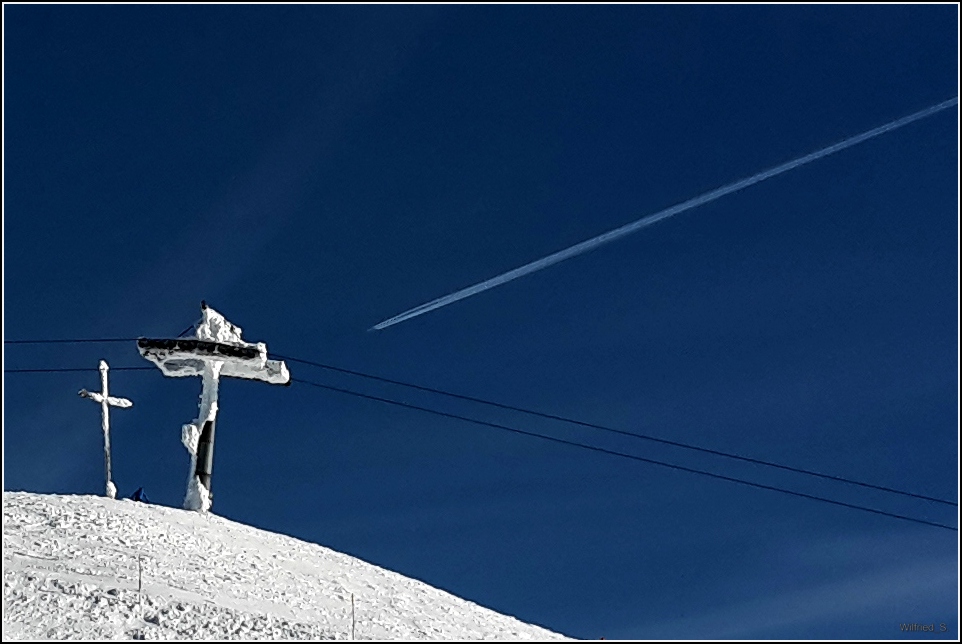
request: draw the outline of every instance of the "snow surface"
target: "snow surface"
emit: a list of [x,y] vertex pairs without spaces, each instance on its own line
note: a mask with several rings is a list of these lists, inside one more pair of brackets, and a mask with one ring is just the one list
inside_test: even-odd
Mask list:
[[312,543],[246,526],[220,517],[161,506],[94,496],[47,495],[3,491],[3,639],[351,639],[353,595],[355,639],[537,640],[564,639],[561,635],[493,611],[412,579]]

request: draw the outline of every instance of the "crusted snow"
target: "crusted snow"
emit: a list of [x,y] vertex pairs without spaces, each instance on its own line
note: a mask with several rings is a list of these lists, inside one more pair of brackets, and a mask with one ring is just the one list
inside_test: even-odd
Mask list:
[[94,496],[45,495],[3,491],[3,639],[347,639],[352,637],[352,594],[354,601],[354,635],[357,639],[534,640],[563,639],[561,635],[493,611],[413,579],[311,543],[247,526],[210,514]]
[[195,327],[195,334],[198,339],[235,344],[243,346],[256,346],[251,343],[243,341],[241,328],[226,320],[224,316],[205,304],[202,308],[202,317]]

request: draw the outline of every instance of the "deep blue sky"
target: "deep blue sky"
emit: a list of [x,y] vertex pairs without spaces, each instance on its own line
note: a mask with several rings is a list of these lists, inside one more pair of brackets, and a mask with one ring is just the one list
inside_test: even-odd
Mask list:
[[[389,316],[712,189],[958,95],[958,10],[956,6],[160,6],[4,5],[4,339],[174,336],[198,318],[202,298],[272,351],[675,440],[945,498],[958,500],[958,111],[957,107],[666,221],[588,254],[378,333],[366,329]],[[901,622],[947,624],[943,638],[958,639],[958,533],[669,470],[295,384],[288,388],[235,380],[222,383],[213,482],[216,514],[347,552],[518,618],[579,638],[899,638]],[[91,367],[90,373],[4,375],[4,489],[79,494],[103,492],[98,410],[75,392],[98,387],[97,360],[116,366],[147,366],[132,344],[4,346],[4,368]],[[200,382],[117,370],[110,386],[136,406],[113,414],[114,477],[123,496],[142,485],[156,503],[180,506],[188,467],[179,427],[195,417]],[[291,364],[295,376],[596,445],[957,526],[958,510],[498,411]]]

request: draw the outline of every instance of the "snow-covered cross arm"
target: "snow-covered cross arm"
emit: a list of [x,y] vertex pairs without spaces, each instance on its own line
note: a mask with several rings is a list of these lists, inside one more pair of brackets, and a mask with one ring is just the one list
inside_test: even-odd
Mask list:
[[290,385],[290,374],[284,361],[268,360],[266,344],[245,342],[241,338],[241,329],[202,302],[202,317],[196,326],[196,338],[154,339],[138,339],[138,350],[143,357],[158,366],[165,376],[176,377],[199,376],[204,380],[198,417],[195,421],[182,427],[182,441],[190,454],[191,466],[184,508],[204,512],[211,507],[211,474],[219,382],[221,376],[258,380],[274,384]]
[[99,369],[101,374],[102,392],[89,392],[85,389],[81,389],[78,393],[82,397],[90,399],[102,406],[102,429],[104,437],[104,453],[106,488],[106,495],[110,498],[116,498],[116,488],[111,479],[111,467],[109,425],[109,406],[128,408],[133,405],[132,401],[125,398],[114,397],[109,395],[108,384],[108,372],[109,368],[105,360],[100,360]]
[[[129,408],[134,404],[128,399],[109,396],[106,399],[108,405],[123,408]],[[102,403],[105,399],[100,393],[94,392],[89,392],[84,388],[77,393],[83,397],[89,398],[98,403]]]

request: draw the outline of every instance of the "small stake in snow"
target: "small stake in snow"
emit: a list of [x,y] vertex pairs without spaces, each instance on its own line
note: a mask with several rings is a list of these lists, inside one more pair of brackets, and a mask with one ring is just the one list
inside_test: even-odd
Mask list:
[[111,479],[111,467],[109,425],[109,406],[124,408],[130,408],[133,404],[129,399],[109,396],[108,387],[108,364],[102,359],[99,364],[99,368],[101,375],[102,393],[88,392],[85,388],[78,392],[81,397],[88,398],[100,404],[102,408],[102,429],[104,437],[104,454],[106,489],[106,495],[112,499],[116,498],[116,488]]
[[185,509],[206,512],[211,508],[211,478],[219,377],[224,376],[265,381],[274,384],[290,385],[290,376],[284,361],[268,360],[266,344],[245,342],[241,338],[241,329],[201,301],[202,317],[196,326],[196,338],[156,339],[138,339],[138,349],[143,357],[157,365],[167,377],[201,376],[203,380],[198,416],[195,422],[182,426],[182,441],[190,454],[191,460],[187,491],[184,504]]
[[140,611],[140,617],[142,621],[144,614],[143,606],[142,583],[142,563],[141,561],[142,555],[138,554],[137,558],[138,566],[138,603]]

